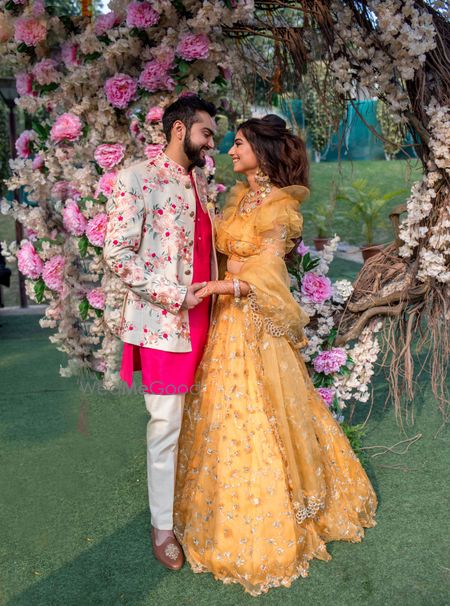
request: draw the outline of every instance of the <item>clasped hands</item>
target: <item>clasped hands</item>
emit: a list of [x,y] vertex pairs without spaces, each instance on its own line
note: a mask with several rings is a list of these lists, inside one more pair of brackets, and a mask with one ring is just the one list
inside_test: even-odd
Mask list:
[[[188,287],[188,290],[182,307],[189,309],[193,308],[201,302],[205,298],[214,294],[223,294],[234,295],[234,286],[232,280],[215,280],[213,281],[199,283],[195,283]],[[242,281],[239,281],[241,296],[246,296],[249,291],[249,287],[247,283]]]

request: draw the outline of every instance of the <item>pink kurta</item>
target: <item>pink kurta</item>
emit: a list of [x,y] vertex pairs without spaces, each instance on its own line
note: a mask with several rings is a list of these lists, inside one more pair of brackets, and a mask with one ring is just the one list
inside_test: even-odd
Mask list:
[[[209,323],[210,298],[208,297],[188,312],[192,351],[184,353],[162,351],[157,349],[142,347],[128,343],[124,343],[120,376],[131,388],[133,380],[133,371],[142,370],[142,384],[146,387],[145,392],[163,395],[186,393],[194,388],[193,384],[195,372],[201,359],[207,338]],[[203,211],[191,173],[191,181],[195,192],[196,202],[196,214],[194,239],[193,282],[209,281],[211,274],[211,256],[212,236],[211,223],[207,212]]]

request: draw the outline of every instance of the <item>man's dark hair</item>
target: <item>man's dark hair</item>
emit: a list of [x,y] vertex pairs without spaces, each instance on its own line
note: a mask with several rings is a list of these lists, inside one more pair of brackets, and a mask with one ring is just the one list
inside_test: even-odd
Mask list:
[[194,123],[199,120],[196,116],[196,112],[201,111],[207,112],[213,118],[217,112],[216,108],[213,104],[202,99],[198,96],[194,94],[190,94],[181,97],[166,108],[162,120],[163,124],[163,128],[167,141],[170,142],[173,124],[178,120],[182,121],[189,131]]

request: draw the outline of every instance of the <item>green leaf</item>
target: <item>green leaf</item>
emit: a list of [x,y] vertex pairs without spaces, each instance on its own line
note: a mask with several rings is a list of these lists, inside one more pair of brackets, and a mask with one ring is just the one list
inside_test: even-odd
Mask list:
[[98,246],[94,246],[94,249],[97,255],[102,255],[103,251],[103,248]]
[[83,236],[79,238],[78,245],[81,257],[85,257],[86,256],[89,243],[87,236],[84,234]]
[[42,278],[40,278],[35,282],[34,287],[34,292],[36,297],[36,301],[40,304],[43,300],[45,288],[45,284]]
[[94,309],[95,313],[97,317],[102,317],[103,315],[103,310],[98,309]]
[[80,316],[82,320],[86,320],[87,319],[90,306],[88,301],[86,297],[81,300],[79,307]]
[[91,62],[101,57],[103,55],[99,52],[97,51],[95,52],[89,53],[84,56],[84,62],[86,63]]
[[59,83],[55,82],[54,82],[39,87],[39,92],[41,95],[46,93],[51,92],[57,89],[60,85]]

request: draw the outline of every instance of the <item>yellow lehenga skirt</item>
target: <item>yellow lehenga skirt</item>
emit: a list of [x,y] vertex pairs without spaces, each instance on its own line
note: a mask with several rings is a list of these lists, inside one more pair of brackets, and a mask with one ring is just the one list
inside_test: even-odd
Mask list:
[[231,296],[220,296],[217,301],[207,347],[196,377],[197,392],[187,396],[179,446],[174,516],[174,529],[194,572],[211,572],[219,581],[240,583],[251,595],[258,595],[275,586],[289,586],[295,578],[308,575],[309,559],[330,560],[325,543],[334,540],[361,542],[365,528],[374,526],[377,499],[371,483],[342,430],[314,389],[301,355],[284,336],[273,336],[257,328],[252,320],[248,298],[236,303]]

